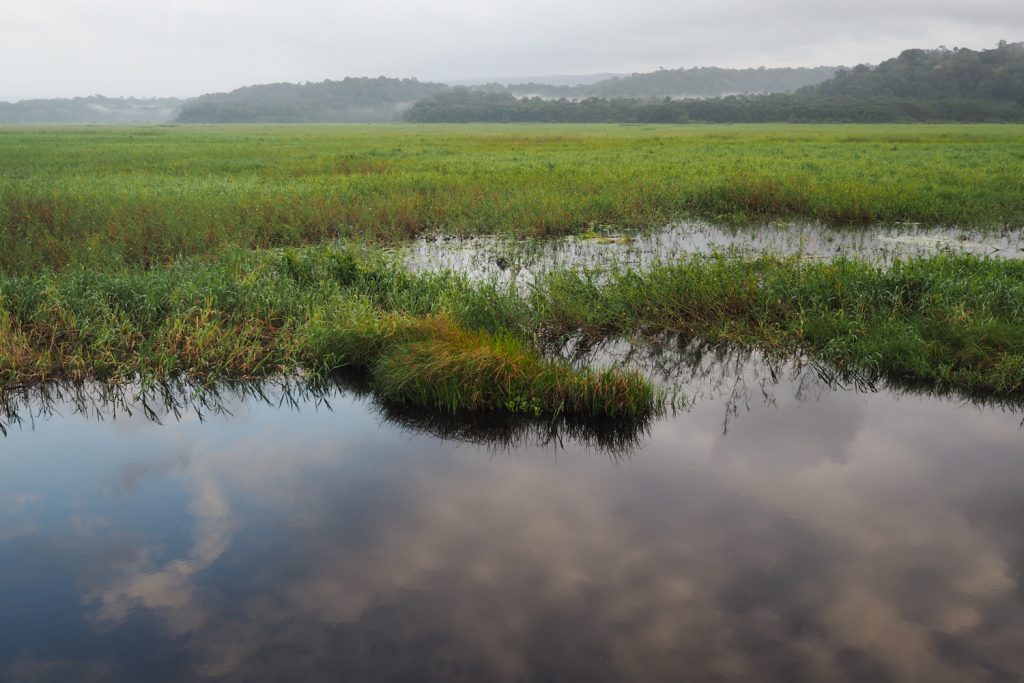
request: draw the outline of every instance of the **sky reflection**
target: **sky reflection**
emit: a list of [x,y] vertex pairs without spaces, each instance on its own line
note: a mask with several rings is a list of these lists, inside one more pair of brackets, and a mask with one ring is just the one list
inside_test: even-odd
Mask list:
[[683,414],[646,426],[628,457],[606,458],[600,448],[572,437],[518,439],[494,448],[420,419],[390,420],[366,398],[335,395],[317,409],[312,398],[297,410],[228,395],[223,413],[199,422],[190,411],[159,426],[138,413],[111,421],[51,418],[0,443],[0,680],[840,680],[1011,680],[1024,676],[1024,592],[1021,587],[1024,472],[1019,414],[942,399],[877,393],[799,391],[801,379],[784,376],[766,393],[752,390],[724,432],[721,401],[705,400]]

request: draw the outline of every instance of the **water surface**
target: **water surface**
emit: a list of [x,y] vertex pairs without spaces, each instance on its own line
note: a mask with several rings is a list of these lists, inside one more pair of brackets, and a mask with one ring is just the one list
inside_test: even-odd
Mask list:
[[885,264],[895,259],[949,253],[1013,259],[1024,258],[1024,233],[1018,230],[982,230],[956,227],[926,228],[911,224],[836,227],[818,223],[787,222],[764,225],[731,226],[698,220],[679,221],[654,230],[622,232],[603,227],[584,236],[537,240],[485,236],[462,239],[447,237],[423,237],[399,248],[399,256],[414,271],[451,269],[478,278],[529,282],[536,273],[560,267],[645,269],[655,262],[670,262],[696,254],[729,253],[749,257],[768,254],[809,259],[857,258]]
[[89,391],[8,403],[7,438],[0,440],[0,680],[21,681],[568,681],[1004,681],[1024,678],[1024,443],[1020,411],[950,399],[836,386],[810,368],[727,355],[686,364],[684,387],[695,399],[690,409],[610,438],[579,427],[487,420],[467,423],[385,409],[350,388],[312,392],[274,387],[181,399],[173,410],[151,395],[146,405],[129,391],[119,404]]

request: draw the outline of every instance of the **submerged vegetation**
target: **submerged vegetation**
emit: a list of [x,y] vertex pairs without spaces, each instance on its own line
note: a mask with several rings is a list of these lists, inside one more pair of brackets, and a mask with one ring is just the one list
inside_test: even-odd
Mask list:
[[990,228],[1024,226],[1024,126],[829,126],[641,127],[473,126],[451,127],[397,125],[376,127],[254,127],[0,128],[0,271],[31,274],[42,268],[153,266],[190,256],[208,257],[227,245],[255,248],[295,246],[339,238],[393,243],[426,233],[548,236],[590,232],[597,226],[636,228],[656,226],[689,214],[739,221],[800,217],[838,224],[905,221]]
[[232,250],[209,262],[182,261],[166,268],[109,272],[72,268],[59,273],[7,277],[0,282],[0,384],[7,389],[55,380],[156,381],[183,377],[200,383],[301,371],[313,379],[354,370],[386,401],[445,411],[503,411],[536,415],[643,416],[664,408],[665,396],[637,373],[616,367],[602,371],[576,368],[555,353],[566,341],[669,334],[756,347],[772,355],[806,355],[860,380],[1015,398],[1024,393],[1024,263],[948,255],[897,262],[888,268],[854,261],[808,262],[793,258],[700,257],[656,266],[646,272],[555,269],[540,276],[525,293],[449,273],[413,274],[378,253],[323,246],[259,252]]

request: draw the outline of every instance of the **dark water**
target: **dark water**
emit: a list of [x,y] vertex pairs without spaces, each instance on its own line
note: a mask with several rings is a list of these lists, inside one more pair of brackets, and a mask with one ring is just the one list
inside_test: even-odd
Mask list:
[[170,412],[156,400],[92,404],[65,396],[8,407],[8,436],[0,441],[0,679],[7,681],[580,681],[1004,681],[1024,678],[1024,437],[1020,411],[943,399],[832,387],[805,368],[769,368],[749,358],[738,372],[700,370],[689,382],[699,400],[684,413],[619,432],[484,420],[473,426],[383,411],[369,399],[335,390],[324,397],[263,387],[265,397],[209,396]]

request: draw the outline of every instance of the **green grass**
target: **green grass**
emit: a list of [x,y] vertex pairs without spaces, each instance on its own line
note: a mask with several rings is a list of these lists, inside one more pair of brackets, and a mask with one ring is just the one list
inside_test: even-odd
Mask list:
[[838,372],[871,381],[994,397],[1022,397],[1024,386],[1024,265],[951,255],[884,265],[848,260],[811,263],[796,259],[715,257],[660,264],[645,272],[551,270],[522,293],[448,274],[416,275],[388,262],[375,248],[426,233],[596,236],[615,228],[649,228],[689,214],[738,221],[802,217],[844,228],[866,223],[904,221],[989,229],[1024,228],[1024,126],[692,126],[341,126],[0,128],[0,389],[45,385],[54,381],[157,382],[176,379],[210,387],[218,381],[301,374],[316,380],[355,371],[388,403],[436,411],[594,417],[651,415],[664,407],[664,395],[634,372],[579,369],[551,353],[568,339],[673,335],[753,348],[781,356],[807,355]]
[[376,258],[358,259],[349,251],[327,247],[297,252],[228,252],[212,263],[183,262],[169,268],[108,273],[81,268],[33,276],[0,279],[0,390],[64,381],[140,382],[144,385],[181,378],[202,385],[225,380],[258,378],[301,371],[314,380],[342,370],[364,373],[375,393],[392,402],[445,411],[496,411],[543,415],[643,417],[659,410],[659,397],[650,384],[634,373],[613,370],[602,372],[574,369],[567,362],[543,358],[527,341],[506,330],[469,329],[454,322],[444,301],[462,297],[472,301],[474,289],[464,280],[450,275],[415,277]]
[[649,126],[467,125],[389,126],[307,126],[0,128],[0,271],[11,274],[81,265],[104,269],[165,264],[181,256],[208,257],[228,245],[250,248],[305,245],[342,237],[393,243],[427,232],[543,236],[590,232],[598,224],[632,228],[658,225],[689,214],[733,220],[798,217],[838,224],[903,221],[988,228],[1024,226],[1024,126],[883,125]]
[[0,388],[9,389],[60,380],[157,381],[183,378],[200,384],[301,372],[318,379],[343,370],[361,372],[378,395],[391,402],[450,412],[509,412],[535,415],[646,416],[664,408],[664,396],[638,375],[622,370],[582,370],[544,352],[571,338],[672,334],[755,347],[779,355],[805,354],[843,373],[872,381],[997,397],[1024,396],[1024,264],[959,255],[914,259],[883,267],[855,261],[809,262],[796,259],[712,257],[660,265],[644,273],[553,270],[522,295],[448,273],[414,275],[377,254],[323,246],[259,252],[231,249],[212,261],[182,261],[166,268],[108,272],[73,267],[62,272],[0,278]]
[[1021,397],[1024,393],[1024,262],[947,255],[898,261],[889,267],[853,260],[826,262],[768,257],[746,260],[720,256],[658,266],[645,273],[619,272],[599,281],[594,272],[552,272],[530,295],[531,314],[549,339],[563,339],[572,335],[594,340],[613,335],[675,334],[713,342],[754,346],[780,357],[807,354],[844,375],[868,381],[984,396]]

